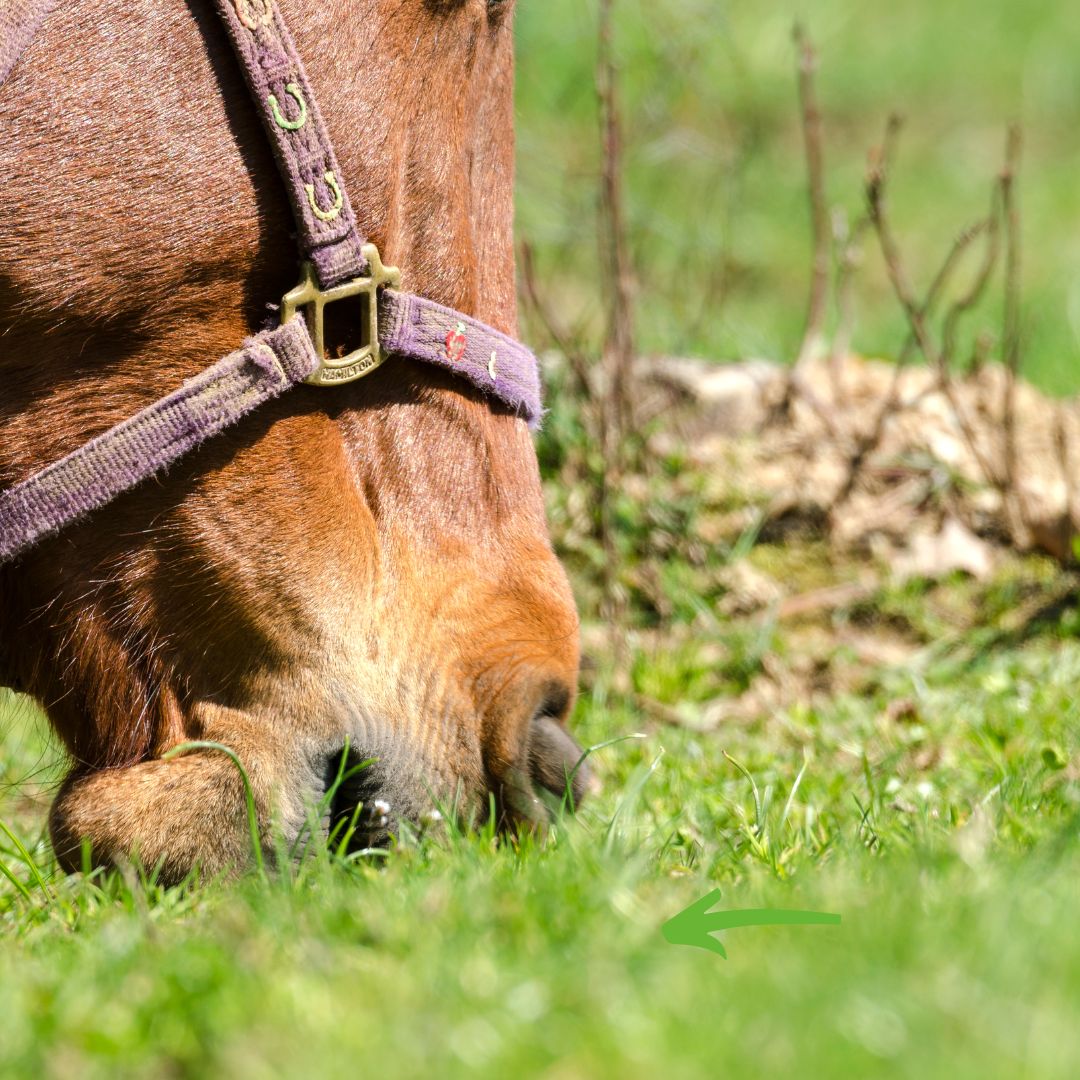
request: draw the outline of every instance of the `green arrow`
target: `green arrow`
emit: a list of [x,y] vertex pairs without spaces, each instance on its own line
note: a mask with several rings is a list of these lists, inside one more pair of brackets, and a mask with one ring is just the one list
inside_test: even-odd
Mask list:
[[721,897],[721,890],[717,889],[693,904],[666,922],[662,928],[663,935],[669,943],[706,949],[727,958],[725,947],[712,935],[718,931],[749,926],[826,925],[840,925],[841,915],[816,912],[778,909],[751,909],[709,912]]

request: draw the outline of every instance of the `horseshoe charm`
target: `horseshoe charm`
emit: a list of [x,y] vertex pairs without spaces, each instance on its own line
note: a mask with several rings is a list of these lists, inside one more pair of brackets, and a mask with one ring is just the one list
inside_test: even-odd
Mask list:
[[316,200],[315,189],[313,184],[304,185],[312,211],[318,219],[324,222],[333,222],[339,215],[344,205],[344,196],[333,171],[329,170],[324,173],[324,180],[334,195],[334,203],[329,210],[321,209]]
[[279,106],[278,100],[272,92],[267,99],[275,122],[282,129],[288,131],[296,131],[303,127],[307,119],[307,106],[303,96],[297,84],[291,82],[285,85],[285,91],[296,103],[299,109],[299,116],[294,120],[290,120],[284,116]]
[[272,0],[234,0],[237,15],[242,24],[251,31],[256,31],[259,27],[269,25],[273,17]]

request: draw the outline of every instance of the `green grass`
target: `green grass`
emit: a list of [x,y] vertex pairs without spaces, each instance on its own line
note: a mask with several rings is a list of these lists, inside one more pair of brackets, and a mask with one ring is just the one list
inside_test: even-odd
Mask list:
[[[605,792],[575,821],[562,821],[547,844],[500,845],[489,835],[444,834],[406,843],[383,864],[344,864],[325,853],[273,879],[166,892],[116,874],[92,883],[57,876],[40,835],[53,761],[36,715],[9,697],[2,708],[7,785],[0,813],[33,852],[48,889],[43,891],[10,842],[0,839],[0,854],[27,894],[0,884],[1,1075],[352,1075],[359,1071],[397,1075],[710,1076],[784,1072],[827,1076],[1073,1076],[1080,1062],[1080,927],[1075,918],[1080,816],[1080,652],[1070,611],[1025,638],[1003,610],[994,646],[965,631],[920,646],[909,662],[877,671],[873,689],[795,704],[757,721],[727,724],[711,735],[653,724],[611,688],[603,665],[578,710],[577,729],[590,743],[639,730],[648,738],[607,747],[595,756]],[[726,934],[729,961],[664,942],[662,922],[718,884],[726,907],[798,907],[842,913],[841,928],[744,929]],[[638,691],[676,699],[687,682],[709,678],[713,649],[728,647],[734,630],[725,627],[693,648],[649,636],[636,639]],[[921,598],[960,619],[957,594],[974,589],[955,580]]]
[[[925,288],[957,232],[986,213],[1009,121],[1022,120],[1027,137],[1023,174],[1027,371],[1037,384],[1057,394],[1080,389],[1076,359],[1080,317],[1080,233],[1073,227],[1080,218],[1080,143],[1074,135],[1080,121],[1080,20],[1063,0],[1026,3],[918,0],[884,7],[844,0],[763,5],[742,0],[620,0],[617,42],[623,77],[629,216],[641,281],[640,335],[645,350],[726,359],[749,356],[791,359],[800,341],[809,273],[809,227],[790,29],[799,16],[819,45],[830,203],[853,219],[862,209],[862,177],[868,148],[879,143],[890,111],[907,118],[892,186],[892,214],[916,283]],[[567,320],[597,333],[603,309],[598,296],[595,217],[598,142],[593,87],[595,4],[571,0],[519,3],[519,233],[533,244],[547,292]],[[903,319],[890,295],[880,258],[870,244],[857,291],[859,322],[854,345],[868,355],[895,356],[905,337]],[[977,326],[999,327],[996,306],[989,302]],[[530,322],[529,331],[542,340],[542,327]]]

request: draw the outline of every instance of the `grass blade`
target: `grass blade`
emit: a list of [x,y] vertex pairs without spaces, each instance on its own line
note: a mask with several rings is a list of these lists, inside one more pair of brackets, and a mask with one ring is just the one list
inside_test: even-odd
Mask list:
[[20,840],[5,822],[0,819],[0,828],[8,837],[15,846],[21,858],[31,873],[37,885],[51,902],[53,898],[52,894],[39,869],[36,862]]
[[211,741],[193,741],[178,745],[162,755],[162,760],[169,760],[193,751],[206,750],[222,753],[230,759],[239,772],[244,790],[250,836],[256,868],[260,876],[265,878],[266,874],[261,837],[253,791],[248,774],[237,753],[225,745]]

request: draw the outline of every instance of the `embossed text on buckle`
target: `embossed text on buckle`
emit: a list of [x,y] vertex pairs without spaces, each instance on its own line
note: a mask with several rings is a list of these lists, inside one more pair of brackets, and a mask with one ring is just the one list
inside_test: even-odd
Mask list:
[[[363,254],[369,264],[369,275],[353,279],[327,290],[320,289],[314,269],[309,262],[303,265],[301,280],[297,286],[284,296],[281,309],[282,324],[289,322],[299,311],[303,310],[320,365],[305,381],[317,386],[336,386],[357,380],[378,368],[386,358],[378,339],[378,289],[385,285],[400,287],[400,273],[396,268],[383,266],[377,246],[368,243],[363,249]],[[362,324],[359,328],[361,346],[341,357],[328,356],[326,350],[324,319],[324,306],[337,301],[358,296],[363,298]]]

